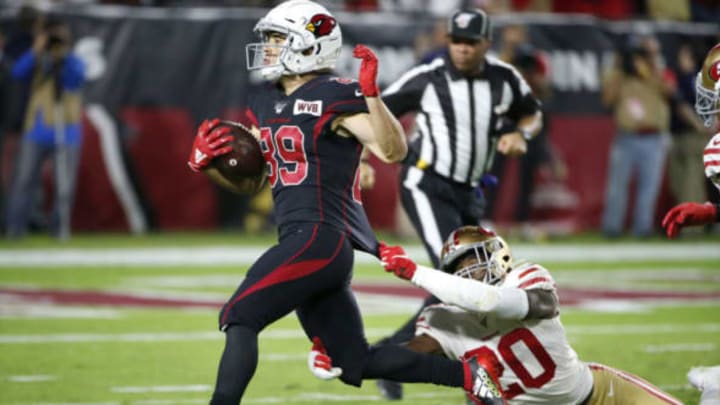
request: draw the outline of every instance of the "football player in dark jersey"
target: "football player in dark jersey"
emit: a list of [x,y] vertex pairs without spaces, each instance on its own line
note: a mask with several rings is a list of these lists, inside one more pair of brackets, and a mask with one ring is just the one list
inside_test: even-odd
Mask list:
[[[386,162],[397,162],[405,157],[407,150],[403,129],[378,96],[377,59],[371,50],[359,44],[353,55],[362,60],[358,81],[335,77],[331,73],[340,52],[342,40],[338,23],[324,7],[307,0],[292,0],[276,6],[255,27],[263,42],[247,45],[248,69],[258,69],[270,82],[264,90],[253,96],[248,114],[266,160],[278,227],[279,241],[262,255],[249,269],[244,280],[220,312],[219,325],[226,335],[225,348],[220,361],[216,385],[211,401],[212,405],[238,404],[256,368],[258,359],[258,335],[265,327],[294,310],[307,336],[333,358],[334,364],[327,366],[328,374],[354,386],[360,386],[362,379],[379,378],[408,382],[427,382],[463,388],[480,403],[501,403],[500,394],[482,365],[474,358],[462,362],[419,354],[395,344],[371,349],[365,339],[361,315],[350,287],[355,248],[378,255],[379,246],[361,204],[358,165],[364,147]],[[202,171],[219,184],[233,188],[215,169],[208,167],[208,161],[230,151],[229,128],[218,126],[220,120],[204,121],[199,128],[188,163],[193,170]]]

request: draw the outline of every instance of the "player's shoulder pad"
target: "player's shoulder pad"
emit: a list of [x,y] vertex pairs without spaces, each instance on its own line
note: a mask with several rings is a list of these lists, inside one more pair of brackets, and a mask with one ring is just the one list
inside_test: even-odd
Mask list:
[[512,267],[511,271],[507,275],[505,280],[502,286],[507,287],[514,287],[524,289],[536,289],[555,290],[556,288],[554,280],[548,270],[542,266],[538,264],[530,262],[522,262]]
[[329,76],[321,85],[326,94],[332,95],[332,99],[343,100],[363,100],[363,95],[360,89],[358,81],[353,79],[333,76]]

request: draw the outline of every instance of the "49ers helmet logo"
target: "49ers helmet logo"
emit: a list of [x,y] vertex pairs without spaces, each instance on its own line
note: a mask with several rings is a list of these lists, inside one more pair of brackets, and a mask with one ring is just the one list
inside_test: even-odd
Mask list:
[[711,79],[715,82],[716,82],[720,81],[720,60],[718,60],[711,65],[708,70],[708,74]]
[[315,14],[310,20],[310,22],[306,25],[306,29],[313,33],[316,38],[324,36],[329,35],[336,26],[337,25],[336,20],[332,17],[326,14]]

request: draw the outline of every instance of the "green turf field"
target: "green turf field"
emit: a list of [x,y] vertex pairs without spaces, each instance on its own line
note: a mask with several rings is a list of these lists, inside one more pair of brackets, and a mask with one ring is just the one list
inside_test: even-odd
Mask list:
[[[116,236],[80,236],[62,245],[41,237],[19,242],[0,242],[0,289],[0,404],[87,405],[122,405],[205,404],[210,396],[224,335],[216,331],[216,305],[231,294],[251,259],[241,255],[211,263],[180,264],[172,257],[204,259],[239,247],[248,252],[271,241],[270,237],[243,238],[226,234],[188,235]],[[563,241],[568,251],[590,249],[606,253],[607,260],[592,258],[585,261],[563,257],[541,263],[551,270],[562,293],[565,287],[579,301],[562,309],[562,318],[573,346],[583,360],[600,362],[638,374],[689,404],[697,403],[698,394],[686,382],[685,374],[692,365],[720,365],[720,260],[717,255],[697,258],[692,253],[682,254],[682,247],[697,248],[695,243],[652,242],[646,245],[661,249],[649,252],[646,259],[622,259],[622,242],[607,245],[593,240]],[[383,402],[371,381],[359,389],[317,380],[308,373],[305,360],[309,345],[293,315],[273,325],[260,336],[260,364],[243,403],[364,404]],[[403,323],[419,301],[415,298],[392,299],[382,295],[360,294],[359,299],[364,311],[368,338],[373,342]],[[403,404],[464,404],[462,391],[429,385],[406,385]],[[356,266],[356,283],[366,285],[405,285],[366,259]],[[620,298],[601,295],[594,301],[585,301],[582,292],[599,290],[644,293],[646,299],[636,300],[631,293]],[[673,248],[681,253],[669,259],[656,253]],[[164,303],[183,300],[195,303],[182,308]],[[720,248],[718,240],[712,241],[704,249]],[[94,257],[88,263],[77,257]],[[423,252],[415,245],[413,252]]]

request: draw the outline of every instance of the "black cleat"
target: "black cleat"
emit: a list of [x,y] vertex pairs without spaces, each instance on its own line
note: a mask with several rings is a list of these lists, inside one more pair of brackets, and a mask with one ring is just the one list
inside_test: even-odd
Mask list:
[[380,391],[383,397],[388,400],[402,400],[403,396],[403,392],[402,383],[397,382],[389,380],[381,379],[376,380],[376,384]]

